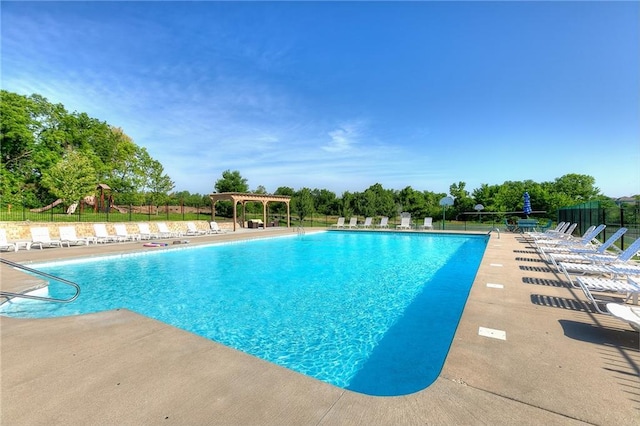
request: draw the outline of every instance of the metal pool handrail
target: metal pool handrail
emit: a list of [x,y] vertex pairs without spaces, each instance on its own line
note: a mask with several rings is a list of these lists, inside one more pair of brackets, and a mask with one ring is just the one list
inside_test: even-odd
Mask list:
[[9,298],[16,297],[60,303],[70,303],[77,299],[80,293],[80,286],[74,282],[42,272],[8,260],[0,257],[0,262],[16,268],[20,269],[69,285],[75,288],[76,292],[70,299],[61,299],[25,294],[0,291],[0,297],[4,296]]

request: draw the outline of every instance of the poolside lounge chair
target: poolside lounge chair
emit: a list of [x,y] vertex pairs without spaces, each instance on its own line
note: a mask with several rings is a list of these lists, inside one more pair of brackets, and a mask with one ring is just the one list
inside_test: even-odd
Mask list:
[[[611,302],[611,298],[606,295],[614,295],[625,296],[625,302],[632,298],[640,296],[640,285],[637,280],[630,278],[625,280],[619,279],[609,279],[597,277],[581,277],[575,278],[578,284],[589,301],[595,308],[599,312],[605,314],[609,313],[606,309],[602,309],[599,305],[603,303]],[[593,293],[603,293],[602,297]]]
[[366,217],[364,223],[360,225],[359,226],[359,227],[364,228],[370,228],[372,224],[372,217]]
[[88,245],[92,242],[96,242],[96,237],[83,237],[81,238],[77,237],[76,230],[75,226],[60,226],[59,229],[60,239],[63,243],[67,243],[69,245]]
[[14,251],[18,251],[18,247],[17,244],[13,243],[7,241],[6,230],[4,229],[0,229],[0,250]]
[[424,222],[423,224],[419,226],[419,228],[424,229],[433,229],[432,218],[433,217],[426,217],[424,218]]
[[122,237],[115,235],[109,234],[107,230],[106,225],[101,223],[93,224],[95,236],[95,241],[98,243],[119,242],[123,241]]
[[609,313],[616,318],[621,320],[629,324],[636,331],[640,332],[640,307],[636,306],[632,306],[627,304],[611,303],[607,303],[606,308]]
[[224,230],[220,228],[216,221],[212,221],[208,224],[210,224],[211,232],[213,234],[217,234],[224,233]]
[[579,275],[594,275],[609,278],[640,277],[640,265],[633,263],[631,264],[625,263],[601,264],[585,263],[559,262],[559,268],[573,287],[578,287],[573,277]]
[[377,225],[375,225],[379,228],[388,228],[388,217],[384,216],[386,217],[382,217],[379,224]]
[[411,229],[411,217],[409,216],[404,216],[402,217],[401,218],[401,223],[395,227],[397,228],[395,229]]
[[127,225],[121,224],[115,224],[114,226],[116,233],[116,235],[122,239],[122,241],[137,241],[141,239],[141,234],[131,234],[127,231],[126,226]]
[[199,236],[204,235],[208,232],[207,231],[199,230],[193,222],[187,222],[187,231],[184,235],[191,236]]
[[339,217],[337,223],[332,225],[332,227],[341,228],[342,228],[345,226],[344,221],[345,223],[345,218],[343,217]]
[[[607,226],[603,224],[584,234],[581,239],[559,240],[546,240],[535,243],[537,251],[547,260],[551,253],[570,253],[595,252],[599,249],[603,251],[607,249],[626,232],[626,228],[621,228],[602,244],[595,237]],[[603,244],[605,247],[601,248]]]
[[544,232],[527,232],[525,235],[534,239],[557,238],[559,234],[564,234],[572,224],[569,222],[560,222],[554,229],[550,229]]
[[[63,242],[59,240],[55,240],[51,239],[48,227],[35,227],[31,228],[31,232],[32,238],[31,247],[35,246],[39,246],[41,250],[45,247],[63,247]],[[67,244],[68,248],[69,246],[68,242]]]
[[548,258],[556,268],[560,271],[559,263],[564,262],[584,263],[605,264],[624,263],[628,261],[640,251],[640,238],[636,239],[631,245],[617,255],[605,251],[609,246],[614,247],[612,240],[620,238],[613,234],[607,241],[597,248],[596,252],[581,251],[570,253],[549,253]]
[[606,228],[606,224],[599,224],[601,225],[589,227],[582,236],[578,238],[565,234],[559,235],[559,238],[553,238],[533,240],[536,246],[546,248],[553,246],[580,245],[586,246],[595,242],[597,242],[596,237]]
[[158,229],[158,233],[160,238],[173,238],[182,236],[183,234],[182,232],[172,231],[170,230],[166,224],[167,223],[161,222],[157,222],[156,224]]
[[159,234],[158,233],[154,233],[150,231],[150,228],[148,223],[138,223],[137,225],[138,227],[140,236],[142,240],[149,240],[153,239],[160,238]]
[[347,226],[348,228],[352,228],[357,227],[357,217],[351,217],[348,225]]

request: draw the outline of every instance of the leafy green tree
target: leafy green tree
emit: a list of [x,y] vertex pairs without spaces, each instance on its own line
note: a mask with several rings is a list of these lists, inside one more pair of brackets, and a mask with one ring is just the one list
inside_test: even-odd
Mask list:
[[555,179],[554,184],[555,192],[566,195],[575,204],[592,200],[600,195],[600,189],[594,186],[595,180],[592,176],[577,174],[567,174]]
[[[246,179],[242,177],[239,171],[226,170],[222,173],[222,177],[216,181],[214,187],[215,191],[219,193],[227,192],[248,193],[249,187]],[[220,201],[216,203],[216,213],[225,217],[233,217],[233,206],[231,202],[227,201]]]
[[118,198],[124,198],[133,203],[146,189],[148,166],[145,162],[151,157],[139,147],[120,129],[113,128],[103,121],[90,117],[85,113],[68,113],[62,104],[51,104],[46,98],[36,94],[27,97],[0,90],[0,172],[4,177],[0,187],[3,203],[19,199],[27,207],[35,207],[57,198],[42,182],[42,176],[58,163],[69,150],[79,153],[91,161],[97,182],[106,183],[118,194]]
[[368,188],[364,191],[367,202],[366,211],[363,212],[364,215],[373,217],[378,215],[382,216],[393,217],[396,209],[396,204],[394,200],[394,191],[384,189],[382,185],[377,183]]
[[355,208],[355,198],[354,194],[346,190],[342,195],[342,203],[339,214],[345,217],[350,217],[354,214]]
[[239,171],[233,171],[227,170],[222,173],[222,178],[218,179],[215,184],[214,188],[218,193],[229,192],[247,193],[249,188],[246,179],[242,177]]
[[409,186],[403,189],[396,194],[396,215],[399,216],[401,212],[406,212],[410,213],[412,217],[417,218],[426,216],[428,213],[428,207],[423,193],[415,190]]
[[457,184],[451,184],[449,192],[454,198],[454,204],[453,208],[452,213],[458,215],[461,213],[474,211],[475,201],[469,196],[469,192],[465,189],[466,183],[461,181]]
[[338,200],[335,193],[325,189],[314,189],[311,191],[314,201],[314,207],[316,212],[320,214],[329,215],[333,215],[338,214]]
[[52,194],[61,199],[68,206],[79,201],[84,197],[92,193],[96,185],[96,178],[94,169],[91,160],[84,155],[76,151],[71,150],[57,163],[43,174],[42,180],[42,184],[49,189]]
[[142,187],[147,197],[147,202],[151,205],[157,206],[167,200],[169,191],[172,191],[175,185],[168,175],[164,174],[164,169],[162,165],[159,161],[153,159],[148,153],[146,149],[142,148],[139,152],[139,168],[141,172],[142,180]]
[[304,221],[306,217],[311,216],[314,212],[314,200],[312,195],[312,191],[308,188],[302,188],[301,190],[297,191],[291,200],[291,209],[294,214],[298,216],[300,222]]

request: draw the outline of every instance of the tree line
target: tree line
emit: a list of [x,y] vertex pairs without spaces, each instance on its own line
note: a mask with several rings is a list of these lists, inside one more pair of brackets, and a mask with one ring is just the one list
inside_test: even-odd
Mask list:
[[[204,206],[210,203],[208,194],[193,194],[186,191],[174,191],[175,185],[160,162],[151,157],[146,149],[137,145],[122,129],[80,112],[68,112],[62,104],[53,104],[39,94],[25,96],[2,90],[0,94],[0,208],[12,204],[35,209],[60,198],[67,206],[95,193],[97,183],[107,184],[112,190],[117,205],[159,205],[179,203],[189,206]],[[448,218],[475,211],[476,205],[481,204],[486,212],[516,212],[522,210],[524,192],[529,191],[533,210],[546,212],[551,218],[559,207],[597,200],[613,205],[612,201],[599,192],[593,177],[580,174],[567,174],[550,182],[508,181],[498,185],[483,184],[470,192],[463,181],[451,184],[448,192],[454,199],[454,206],[447,210]],[[273,194],[292,196],[291,209],[300,219],[311,215],[344,216],[396,216],[401,212],[409,212],[415,217],[441,217],[440,200],[448,194],[406,187],[400,190],[384,188],[381,184],[376,183],[361,192],[346,191],[339,195],[326,189],[279,187]],[[225,170],[212,187],[217,192],[245,192],[268,193],[260,184],[252,191],[239,171]],[[231,215],[231,206],[221,201],[215,208],[222,215]],[[284,206],[276,203],[269,207],[272,213],[283,213]],[[261,212],[262,207],[250,203],[247,210]]]
[[[484,212],[495,212],[504,216],[521,214],[523,207],[523,196],[525,191],[530,194],[532,210],[542,212],[536,216],[554,218],[557,210],[561,207],[569,206],[589,201],[600,201],[603,207],[614,207],[614,202],[600,193],[599,189],[594,186],[595,180],[592,176],[577,174],[568,174],[549,182],[538,183],[531,180],[521,181],[508,181],[498,185],[484,184],[470,192],[466,188],[465,182],[450,184],[449,193],[454,199],[454,205],[446,210],[447,219],[465,220],[477,217],[467,213],[477,213],[476,206],[481,203]],[[291,212],[302,220],[312,215],[378,217],[382,216],[397,217],[402,212],[411,213],[412,217],[442,217],[443,209],[439,202],[449,194],[425,190],[421,191],[408,186],[401,190],[387,189],[377,182],[362,192],[344,192],[339,196],[329,190],[304,188],[296,190],[290,187],[279,187],[273,194],[291,196]],[[215,184],[215,191],[220,192],[242,192],[267,193],[262,186],[250,191],[246,179],[242,178],[240,172],[227,170]],[[276,204],[269,208],[272,213],[281,213],[285,208]],[[246,210],[257,213],[261,212],[261,205],[252,206],[248,204]],[[222,207],[223,212],[231,208],[230,204]]]

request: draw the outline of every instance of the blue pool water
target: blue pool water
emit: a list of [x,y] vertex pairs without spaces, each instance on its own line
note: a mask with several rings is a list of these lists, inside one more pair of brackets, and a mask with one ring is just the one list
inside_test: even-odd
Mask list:
[[[69,305],[20,300],[0,306],[0,314],[18,317],[48,317],[82,314],[120,308],[129,309],[340,387],[367,394],[384,396],[408,394],[425,388],[437,378],[444,362],[487,242],[487,236],[473,236],[376,232],[343,232],[337,231],[248,241],[35,265],[39,269],[78,283],[82,289],[80,297]],[[51,281],[48,294],[55,297],[69,296],[71,292],[67,286]]]

